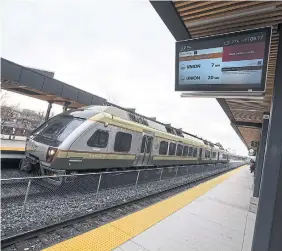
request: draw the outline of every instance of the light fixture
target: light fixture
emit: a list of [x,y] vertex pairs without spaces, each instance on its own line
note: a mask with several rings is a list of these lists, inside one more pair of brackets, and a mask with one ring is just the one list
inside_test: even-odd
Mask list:
[[184,98],[187,97],[192,98],[190,97],[199,98],[228,98],[233,99],[237,98],[244,99],[264,99],[264,93],[258,93],[260,92],[254,93],[256,92],[248,93],[232,92],[223,93],[225,92],[220,93],[216,92],[184,92],[186,93],[181,93],[181,95],[180,96]]

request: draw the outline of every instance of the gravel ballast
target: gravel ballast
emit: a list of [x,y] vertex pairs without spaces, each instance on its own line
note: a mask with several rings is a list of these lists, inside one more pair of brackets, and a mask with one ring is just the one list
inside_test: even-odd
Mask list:
[[[41,198],[39,197],[28,199],[23,216],[21,217],[23,207],[23,203],[18,201],[5,203],[2,202],[2,208],[1,217],[2,229],[1,234],[2,238],[14,234],[23,232],[48,225],[54,223],[60,222],[70,218],[74,218],[81,215],[91,213],[128,202],[136,199],[141,198],[167,190],[181,185],[186,184],[203,177],[201,173],[197,173],[154,182],[143,184],[136,186],[130,186],[100,191],[98,194],[94,193],[82,194],[63,194],[59,195],[51,192]],[[222,172],[231,168],[221,168]],[[214,169],[213,173],[217,172],[220,169]],[[209,176],[206,172],[204,176]],[[118,210],[114,213],[119,214]]]

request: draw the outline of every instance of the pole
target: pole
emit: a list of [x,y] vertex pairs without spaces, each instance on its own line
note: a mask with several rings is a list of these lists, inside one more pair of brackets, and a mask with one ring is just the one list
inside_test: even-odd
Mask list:
[[164,168],[161,169],[160,179],[159,179],[161,182],[163,171]]
[[26,204],[28,196],[30,189],[31,184],[31,180],[29,180],[28,183],[26,192],[24,201],[22,210],[21,215],[21,219],[23,216],[24,212],[26,208]]
[[259,197],[259,192],[261,184],[261,179],[263,166],[265,150],[266,146],[267,133],[269,121],[269,116],[270,115],[266,114],[264,115],[263,116],[263,120],[261,138],[259,148],[259,152],[258,157],[256,161],[255,176],[254,189],[253,193],[253,197]]
[[45,121],[47,121],[48,120],[50,116],[50,112],[52,107],[52,101],[48,101],[48,106],[45,117]]
[[66,112],[68,108],[71,103],[66,101],[65,103],[64,101],[63,112]]
[[269,122],[263,168],[261,184],[255,228],[252,246],[252,251],[273,251],[282,250],[282,240],[281,236],[282,228],[282,154],[282,135],[281,131],[282,125],[282,65],[282,38],[281,23],[278,28],[279,34],[279,39],[274,83],[272,104]]
[[137,174],[136,183],[135,181],[135,186],[137,186],[139,178],[140,173],[140,169]]
[[173,178],[177,177],[179,167],[177,167],[176,170],[175,177]]
[[97,188],[96,193],[96,198],[98,195],[99,189],[101,181],[102,175],[103,174],[100,174]]

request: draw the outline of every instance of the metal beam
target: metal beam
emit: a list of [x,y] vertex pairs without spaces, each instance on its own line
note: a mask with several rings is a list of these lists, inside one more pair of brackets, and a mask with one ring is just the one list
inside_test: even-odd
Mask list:
[[252,251],[273,251],[282,250],[282,240],[281,236],[282,230],[282,156],[282,135],[281,131],[282,125],[282,84],[281,86],[282,78],[282,37],[281,24],[279,30],[279,40],[276,65],[274,85],[272,104],[268,130],[266,148],[265,152],[263,170],[261,186],[259,198],[257,215],[256,219],[255,228],[252,246]]
[[71,102],[64,102],[63,111],[63,112],[67,111],[67,110],[71,104]]
[[269,120],[269,115],[264,115],[263,118],[263,122],[261,136],[259,149],[258,153],[258,157],[256,161],[255,176],[254,188],[253,192],[253,196],[255,197],[259,197],[259,192],[261,184],[261,179],[263,166],[265,150],[267,135]]
[[150,1],[151,4],[160,17],[167,27],[171,33],[177,41],[184,40],[191,38],[191,36],[189,32],[181,18],[174,5],[172,1]]
[[45,121],[47,121],[49,119],[52,106],[52,102],[50,101],[48,101],[48,106],[45,117]]
[[246,147],[248,150],[249,148],[249,147],[247,143],[243,137],[237,126],[233,125],[235,124],[230,123],[232,127],[239,137]]
[[229,119],[231,121],[235,121],[235,119],[228,105],[224,99],[222,98],[217,98],[217,100],[220,105],[225,113]]
[[238,127],[247,127],[260,129],[262,128],[262,124],[260,123],[247,122],[243,121],[231,121],[231,123]]
[[127,110],[133,113],[137,113],[135,112],[136,110],[136,108],[124,108]]
[[249,148],[249,147],[247,143],[243,137],[240,131],[236,125],[231,122],[236,120],[235,119],[229,107],[224,99],[220,98],[217,99],[217,100],[220,105],[225,113],[229,119],[231,123],[231,125],[234,130],[237,134],[241,140],[245,145],[247,148],[248,150]]
[[221,98],[217,98],[217,100],[220,105],[225,113],[229,119],[231,123],[231,125],[234,130],[237,134],[241,140],[245,145],[247,148],[248,150],[249,148],[249,147],[247,143],[243,137],[240,131],[236,125],[231,122],[236,120],[235,119],[226,101],[224,100],[226,99]]

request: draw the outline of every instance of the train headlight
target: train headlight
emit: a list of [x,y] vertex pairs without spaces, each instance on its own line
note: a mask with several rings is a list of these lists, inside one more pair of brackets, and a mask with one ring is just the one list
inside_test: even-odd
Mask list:
[[56,148],[49,147],[47,151],[46,157],[46,161],[48,162],[52,162],[55,156],[56,156],[57,150]]

